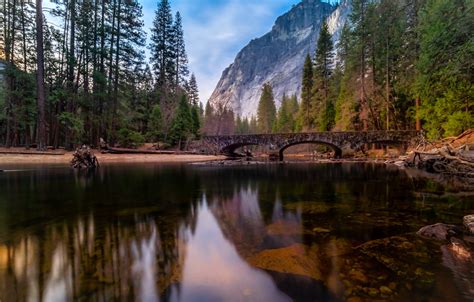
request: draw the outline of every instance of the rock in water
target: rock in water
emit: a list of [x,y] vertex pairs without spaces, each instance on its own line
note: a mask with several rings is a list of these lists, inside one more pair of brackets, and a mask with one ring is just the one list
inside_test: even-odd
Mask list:
[[247,259],[250,264],[261,269],[283,273],[298,275],[312,278],[316,280],[321,280],[320,264],[317,251],[315,247],[309,247],[302,244],[295,244],[284,248],[265,250]]
[[470,233],[474,235],[474,215],[467,215],[469,216],[465,216],[463,220],[464,224],[464,225],[468,230]]
[[420,229],[417,233],[419,236],[430,239],[435,239],[440,241],[444,241],[449,239],[452,236],[457,234],[458,232],[456,226],[439,223],[438,224],[426,226]]
[[211,105],[231,105],[235,113],[247,117],[252,116],[256,114],[262,87],[264,83],[271,83],[276,103],[280,104],[284,92],[290,96],[294,94],[300,95],[302,76],[302,71],[306,54],[313,55],[322,24],[327,18],[330,31],[336,41],[339,37],[341,30],[351,10],[350,0],[344,0],[337,8],[325,2],[318,0],[303,0],[288,12],[278,18],[271,31],[262,37],[251,41],[247,46],[240,51],[235,60],[223,73],[221,78],[210,99]]

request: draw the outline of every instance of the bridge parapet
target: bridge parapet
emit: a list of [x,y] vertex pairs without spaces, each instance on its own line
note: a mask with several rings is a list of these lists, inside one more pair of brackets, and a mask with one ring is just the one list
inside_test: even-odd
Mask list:
[[374,144],[407,145],[416,143],[423,135],[421,131],[379,131],[357,132],[323,132],[301,133],[264,134],[244,135],[204,136],[198,144],[200,150],[206,153],[217,154],[235,155],[235,151],[240,148],[246,146],[257,145],[266,147],[269,152],[279,152],[282,159],[284,150],[295,145],[309,143],[321,144],[326,145],[334,149],[337,157],[348,155],[354,152],[362,149],[365,145]]

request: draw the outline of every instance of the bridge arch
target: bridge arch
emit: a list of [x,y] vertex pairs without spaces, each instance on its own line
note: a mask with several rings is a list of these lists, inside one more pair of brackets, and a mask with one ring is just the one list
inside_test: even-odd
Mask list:
[[361,149],[366,145],[372,144],[391,145],[396,145],[401,146],[402,150],[409,144],[413,144],[421,138],[424,133],[417,131],[401,130],[399,131],[377,131],[355,132],[320,132],[298,133],[233,135],[215,136],[206,136],[197,141],[192,144],[192,149],[199,149],[210,154],[226,154],[232,156],[236,156],[235,151],[239,148],[246,146],[262,146],[266,148],[270,151],[272,157],[276,155],[283,158],[285,150],[292,146],[300,144],[320,144],[328,146],[335,150],[337,158],[343,155],[350,155],[354,152]]
[[238,142],[240,143],[236,143],[228,145],[227,145],[221,149],[221,153],[230,156],[235,156],[237,155],[236,150],[243,147],[250,146],[263,146],[265,145],[257,142]]
[[279,153],[279,159],[280,161],[284,161],[284,152],[289,148],[293,146],[305,144],[313,144],[327,146],[334,150],[335,154],[335,158],[341,158],[343,153],[341,148],[338,146],[332,143],[320,140],[304,140],[302,141],[297,141],[289,143],[280,148]]

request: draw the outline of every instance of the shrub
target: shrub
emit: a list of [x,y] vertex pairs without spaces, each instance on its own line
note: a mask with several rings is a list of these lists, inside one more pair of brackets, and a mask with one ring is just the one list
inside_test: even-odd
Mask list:
[[144,144],[145,140],[143,135],[138,132],[124,128],[123,128],[118,131],[117,135],[118,143],[119,143],[121,147],[128,148],[136,148]]

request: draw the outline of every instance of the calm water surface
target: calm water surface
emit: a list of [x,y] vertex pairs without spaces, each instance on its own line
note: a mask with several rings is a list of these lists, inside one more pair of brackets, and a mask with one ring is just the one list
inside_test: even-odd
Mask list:
[[45,167],[0,173],[0,301],[293,301],[389,300],[394,301],[472,301],[474,297],[474,265],[471,258],[456,253],[451,246],[425,241],[412,234],[422,226],[436,222],[461,223],[463,215],[474,209],[473,197],[438,197],[447,190],[431,181],[409,178],[404,172],[377,165],[355,164],[294,164],[244,167],[204,167],[185,165],[150,165],[106,166],[94,174],[83,175],[62,167]]

